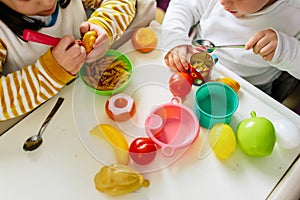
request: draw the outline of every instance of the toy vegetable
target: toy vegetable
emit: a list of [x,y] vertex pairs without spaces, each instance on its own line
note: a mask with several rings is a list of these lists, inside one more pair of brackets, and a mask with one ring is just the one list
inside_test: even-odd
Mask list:
[[94,31],[89,31],[85,33],[83,37],[82,41],[87,53],[88,53],[93,49],[93,45],[96,39],[97,35],[98,34]]
[[142,175],[133,169],[126,165],[120,164],[111,164],[113,165],[105,166],[95,175],[94,180],[95,185],[97,190],[98,190],[112,196],[117,196],[133,192],[143,186],[144,187],[148,187],[149,185],[149,181],[145,179]]

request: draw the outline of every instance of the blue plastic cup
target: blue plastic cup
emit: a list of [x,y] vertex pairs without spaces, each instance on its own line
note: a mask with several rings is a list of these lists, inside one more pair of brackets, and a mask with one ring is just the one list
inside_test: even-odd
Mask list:
[[220,123],[224,123],[229,124],[233,115],[238,107],[239,101],[237,93],[233,89],[227,85],[223,83],[219,82],[208,82],[201,85],[196,91],[194,97],[194,105],[193,110],[195,114],[199,120],[200,125],[205,128],[210,129],[214,125]]

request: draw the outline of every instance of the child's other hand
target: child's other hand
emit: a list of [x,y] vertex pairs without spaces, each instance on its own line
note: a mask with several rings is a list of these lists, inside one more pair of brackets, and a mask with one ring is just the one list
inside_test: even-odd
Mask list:
[[188,70],[189,66],[189,60],[190,56],[198,51],[195,49],[190,45],[182,45],[174,48],[168,52],[164,59],[167,66],[169,66],[172,70],[176,71],[185,72]]
[[110,49],[111,45],[108,34],[107,33],[101,26],[87,22],[83,22],[80,26],[80,31],[82,35],[89,31],[96,31],[97,35],[97,37],[93,46],[93,48],[91,52],[87,55],[86,62],[91,62],[96,60],[104,56],[109,49]]
[[268,29],[261,31],[254,34],[247,43],[245,47],[248,50],[252,48],[254,53],[257,54],[261,55],[264,60],[267,61],[271,61],[275,53],[276,48],[278,43],[278,39],[276,34],[273,30],[269,29]]
[[79,45],[75,42],[75,38],[72,36],[64,36],[60,41],[57,46],[52,49],[52,55],[61,66],[72,75],[76,75],[85,60],[86,56],[86,51],[84,47]]

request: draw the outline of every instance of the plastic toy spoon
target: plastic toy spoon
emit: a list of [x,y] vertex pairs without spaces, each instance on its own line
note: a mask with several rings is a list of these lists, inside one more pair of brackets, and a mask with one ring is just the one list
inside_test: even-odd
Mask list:
[[232,45],[222,45],[216,46],[215,44],[208,40],[202,39],[195,39],[197,40],[193,40],[192,43],[195,46],[204,46],[207,50],[208,54],[209,53],[213,52],[216,48],[245,48],[245,45],[244,44]]
[[[59,38],[51,36],[31,30],[27,29],[26,28],[23,32],[22,38],[25,40],[29,41],[43,44],[48,45],[54,47],[57,45],[61,38]],[[80,45],[83,45],[83,42],[79,40],[77,40],[74,42]]]
[[23,146],[23,149],[26,151],[32,151],[39,147],[42,143],[42,135],[45,129],[50,121],[61,105],[65,99],[60,97],[57,101],[55,105],[43,123],[40,129],[39,130],[38,134],[30,137],[26,140]]
[[22,36],[23,39],[28,41],[35,42],[51,46],[55,47],[58,43],[60,40],[60,38],[53,37],[48,35],[37,32],[32,30],[26,29],[25,29]]

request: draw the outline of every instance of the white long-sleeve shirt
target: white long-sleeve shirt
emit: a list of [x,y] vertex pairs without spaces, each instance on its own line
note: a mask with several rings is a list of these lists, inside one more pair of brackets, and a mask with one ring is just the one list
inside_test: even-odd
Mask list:
[[191,44],[191,39],[188,35],[191,26],[199,22],[197,26],[197,38],[207,39],[212,41],[215,45],[236,44],[244,44],[257,32],[269,28],[273,29],[277,33],[278,39],[278,45],[276,49],[275,54],[271,62],[264,61],[260,55],[255,55],[252,50],[238,49],[216,49],[213,53],[219,58],[219,62],[254,85],[271,85],[272,81],[278,77],[282,71],[286,71],[298,79],[300,79],[300,0],[278,0],[273,4],[263,10],[253,14],[249,14],[241,18],[237,18],[227,11],[226,12],[218,0],[171,0],[163,22],[163,30],[167,36],[164,39],[166,52],[178,45]]

